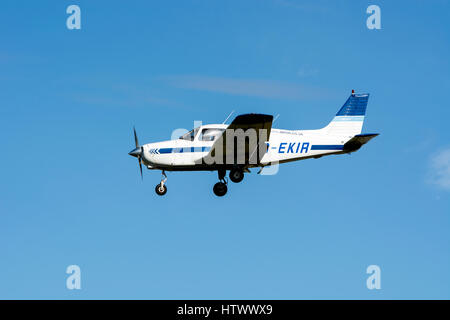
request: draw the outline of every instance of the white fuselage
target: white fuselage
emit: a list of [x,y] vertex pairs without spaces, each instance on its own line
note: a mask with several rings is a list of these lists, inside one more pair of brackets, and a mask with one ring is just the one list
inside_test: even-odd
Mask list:
[[[316,130],[293,130],[271,129],[270,138],[267,142],[267,151],[264,155],[259,163],[254,165],[248,165],[248,167],[265,166],[273,164],[299,160],[333,154],[342,153],[343,145],[354,136],[354,134],[342,133],[336,130],[336,123],[332,128],[328,126],[324,128]],[[193,140],[178,139],[146,144],[143,147],[144,153],[143,160],[149,169],[182,170],[215,170],[214,166],[209,166],[201,164],[201,160],[208,155],[215,141],[204,141],[201,137],[202,130],[213,129],[224,130],[229,125],[219,124],[213,124],[199,127],[195,135],[191,139]]]

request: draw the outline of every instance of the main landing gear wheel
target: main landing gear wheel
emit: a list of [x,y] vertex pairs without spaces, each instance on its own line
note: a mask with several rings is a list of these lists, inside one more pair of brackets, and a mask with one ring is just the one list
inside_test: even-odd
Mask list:
[[222,168],[218,170],[218,174],[219,182],[216,183],[213,188],[213,191],[215,195],[220,197],[225,195],[227,192],[227,182],[225,178],[226,172],[225,168]]
[[164,185],[160,183],[161,184],[157,184],[155,188],[155,191],[158,195],[163,196],[167,191],[167,187]]
[[213,191],[215,195],[220,197],[225,195],[227,192],[227,185],[223,182],[218,182],[214,185],[213,190]]
[[238,169],[232,169],[229,174],[230,180],[235,183],[238,183],[242,181],[244,177],[244,172],[242,170]]

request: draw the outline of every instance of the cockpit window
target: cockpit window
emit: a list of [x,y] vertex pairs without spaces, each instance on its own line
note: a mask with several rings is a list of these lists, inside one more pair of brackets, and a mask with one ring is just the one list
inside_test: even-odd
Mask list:
[[200,140],[203,141],[214,141],[214,140],[222,135],[224,131],[224,129],[208,128],[210,129],[203,129],[200,136]]
[[179,139],[187,140],[190,141],[194,141],[194,139],[199,129],[200,128],[196,128],[179,137]]

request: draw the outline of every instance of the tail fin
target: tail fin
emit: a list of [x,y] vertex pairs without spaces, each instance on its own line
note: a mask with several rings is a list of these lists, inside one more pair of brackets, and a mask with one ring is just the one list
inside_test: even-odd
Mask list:
[[361,133],[367,106],[369,94],[355,94],[353,90],[351,95],[330,123],[323,129],[326,133],[330,135],[347,136],[353,136]]

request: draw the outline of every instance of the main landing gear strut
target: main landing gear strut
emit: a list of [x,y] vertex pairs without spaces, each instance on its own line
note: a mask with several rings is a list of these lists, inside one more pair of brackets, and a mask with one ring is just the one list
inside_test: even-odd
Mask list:
[[165,183],[167,180],[167,174],[166,176],[164,169],[162,172],[162,176],[163,176],[160,183],[156,185],[155,190],[156,193],[161,196],[165,195],[167,191],[167,187],[166,187]]

